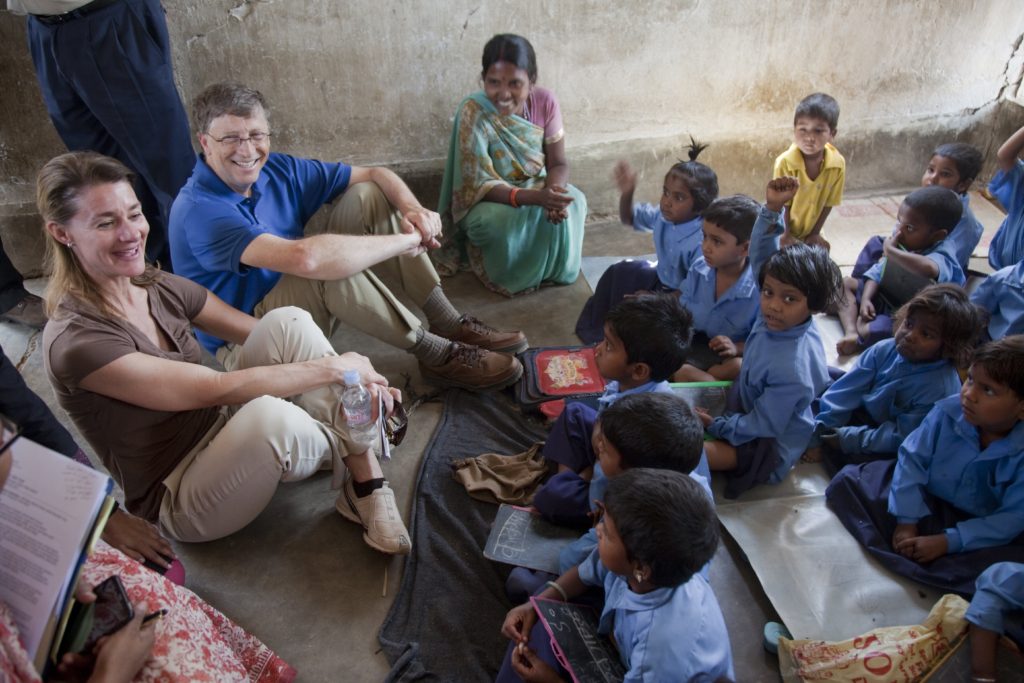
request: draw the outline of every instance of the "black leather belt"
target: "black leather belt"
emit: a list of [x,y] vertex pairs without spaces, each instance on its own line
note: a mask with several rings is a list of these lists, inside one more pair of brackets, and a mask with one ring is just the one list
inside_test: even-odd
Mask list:
[[94,0],[87,4],[63,14],[55,15],[32,15],[35,19],[44,24],[51,25],[57,25],[67,23],[86,16],[97,11],[114,4],[121,0]]

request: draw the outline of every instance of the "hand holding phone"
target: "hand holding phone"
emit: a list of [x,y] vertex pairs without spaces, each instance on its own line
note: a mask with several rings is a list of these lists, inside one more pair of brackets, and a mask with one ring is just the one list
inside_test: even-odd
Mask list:
[[122,583],[115,574],[89,590],[81,583],[76,590],[76,601],[72,609],[68,624],[58,651],[60,655],[67,653],[90,653],[99,639],[116,631],[129,622],[134,617],[134,611]]
[[122,583],[117,575],[113,575],[92,589],[97,598],[92,605],[92,624],[82,649],[90,652],[100,638],[112,634],[120,629],[133,619],[135,612]]
[[104,681],[131,681],[148,659],[154,643],[156,629],[151,625],[143,625],[147,608],[146,603],[138,603],[133,610],[134,615],[130,621],[111,635],[102,637],[96,647],[96,664],[93,670],[93,675]]

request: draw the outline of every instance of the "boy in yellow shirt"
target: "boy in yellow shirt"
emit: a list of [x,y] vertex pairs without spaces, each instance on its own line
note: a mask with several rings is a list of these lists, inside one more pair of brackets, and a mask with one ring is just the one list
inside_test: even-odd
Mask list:
[[815,93],[803,99],[797,106],[794,118],[794,142],[787,151],[776,158],[772,178],[791,176],[799,177],[800,185],[796,195],[787,207],[785,214],[786,231],[782,238],[782,246],[799,240],[810,245],[819,245],[827,250],[831,246],[820,233],[832,207],[841,204],[845,177],[845,160],[832,143],[837,132],[839,105],[835,99],[825,93]]

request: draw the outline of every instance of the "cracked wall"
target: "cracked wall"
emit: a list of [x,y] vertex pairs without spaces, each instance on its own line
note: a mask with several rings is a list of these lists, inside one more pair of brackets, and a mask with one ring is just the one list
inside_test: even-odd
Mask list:
[[[653,0],[639,4],[592,0],[493,2],[451,0],[441,3],[379,1],[165,0],[179,90],[186,101],[214,79],[236,78],[261,88],[271,103],[276,149],[363,164],[388,163],[412,180],[427,204],[434,205],[454,109],[462,97],[478,87],[480,51],[495,32],[510,31],[526,34],[536,46],[541,83],[558,93],[565,118],[572,179],[587,193],[594,211],[614,211],[616,197],[609,175],[614,159],[628,157],[645,172],[639,196],[653,197],[665,168],[677,157],[688,134],[713,144],[703,159],[719,172],[723,192],[760,193],[774,156],[787,147],[795,102],[814,89],[832,93],[843,106],[837,145],[849,160],[849,191],[916,185],[928,151],[937,143],[958,137],[995,151],[997,128],[1024,124],[1024,114],[1015,105],[1003,112],[1001,102],[1021,101],[1023,3],[1016,0],[923,3],[904,0],[770,1]],[[0,27],[0,205],[30,201],[35,169],[62,148],[45,115],[25,46],[23,19],[2,13]]]

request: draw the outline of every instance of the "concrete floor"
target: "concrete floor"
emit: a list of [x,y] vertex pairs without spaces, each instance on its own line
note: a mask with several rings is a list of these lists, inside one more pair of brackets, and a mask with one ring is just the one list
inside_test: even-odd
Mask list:
[[[389,669],[376,641],[376,633],[394,598],[404,564],[402,558],[388,558],[363,545],[360,528],[342,519],[334,510],[328,475],[323,473],[303,482],[282,486],[264,513],[244,530],[225,539],[205,544],[175,544],[186,569],[188,587],[259,637],[299,670],[300,681],[381,681]],[[443,282],[456,307],[500,328],[525,330],[533,346],[579,343],[572,332],[577,314],[591,292],[583,278],[567,287],[548,288],[516,299],[507,299],[483,289],[472,275],[464,273]],[[761,649],[761,627],[774,613],[740,549],[727,536],[713,564],[712,581],[727,620],[739,681],[779,681],[776,659]],[[890,231],[899,199],[894,195],[850,199],[830,217],[824,233],[833,242],[833,257],[847,271],[868,235]],[[440,416],[440,404],[427,401],[413,411],[408,437],[384,468],[404,512],[409,510],[420,459]],[[337,349],[364,352],[394,385],[410,390],[407,399],[429,395],[431,388],[422,382],[413,358],[352,330],[342,329],[331,339]],[[56,403],[42,368],[39,334],[12,324],[0,324],[0,345],[22,371],[30,387],[40,394],[85,445]],[[653,251],[650,237],[621,227],[616,220],[603,219],[588,224],[584,256],[640,255]],[[987,230],[976,255],[985,255],[990,238],[1002,220],[1001,212],[975,193],[971,206]],[[45,283],[35,279],[27,286],[38,293]],[[971,264],[987,269],[982,257]]]

